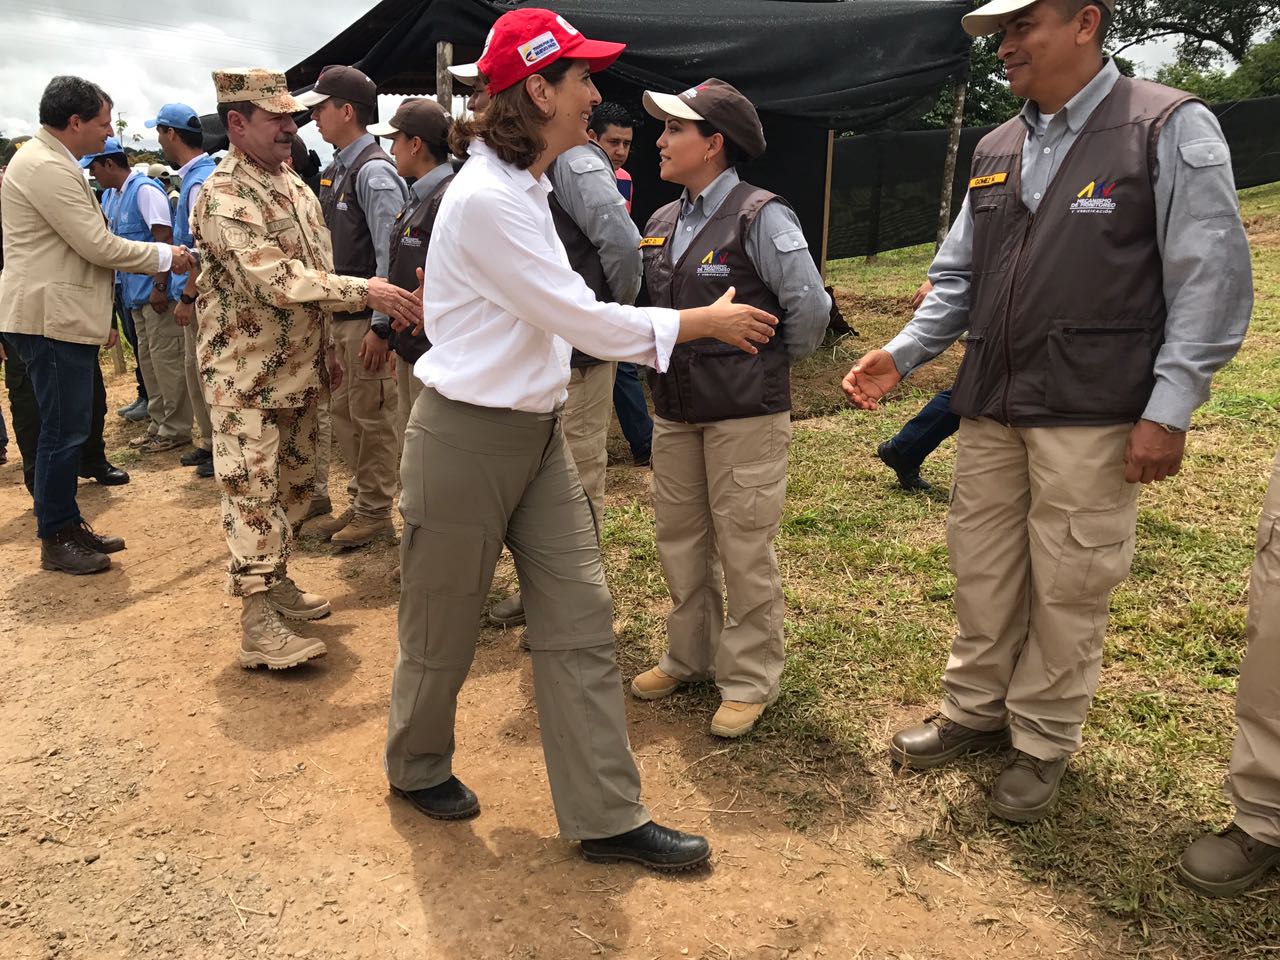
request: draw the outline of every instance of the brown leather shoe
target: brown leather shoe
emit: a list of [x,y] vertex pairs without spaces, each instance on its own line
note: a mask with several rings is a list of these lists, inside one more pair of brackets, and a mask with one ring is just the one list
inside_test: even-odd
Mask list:
[[51,536],[41,540],[41,565],[43,569],[78,575],[95,573],[108,569],[111,565],[111,560],[106,554],[90,548],[81,541],[78,526],[69,525]]
[[90,550],[104,554],[119,552],[125,549],[125,542],[123,538],[116,536],[105,536],[97,534],[88,523],[82,520],[80,524],[73,528],[74,534],[81,544]]
[[379,539],[394,540],[394,527],[390,518],[374,519],[356,516],[340,530],[332,534],[329,539],[334,546],[346,549],[364,546]]
[[681,686],[681,681],[668,675],[656,666],[634,678],[631,685],[631,692],[637,699],[651,701],[664,698],[675,692]]
[[1255,838],[1234,824],[1225,830],[1202,837],[1188,847],[1178,865],[1178,873],[1188,885],[1201,892],[1216,897],[1231,897],[1243,892],[1258,882],[1273,867],[1280,864],[1280,847],[1273,846]]
[[1020,823],[1032,823],[1041,820],[1049,813],[1057,799],[1060,782],[1067,765],[1067,758],[1046,762],[1019,750],[1014,750],[1010,761],[993,785],[989,805],[992,812],[1004,819]]
[[326,541],[331,540],[333,536],[345,528],[355,517],[353,509],[349,507],[341,513],[318,522],[308,527],[308,533]]
[[900,731],[893,736],[889,749],[891,763],[905,769],[924,770],[942,766],[963,755],[976,752],[1000,751],[1010,745],[1008,728],[992,731],[979,731],[951,721],[938,712],[926,718],[922,724]]

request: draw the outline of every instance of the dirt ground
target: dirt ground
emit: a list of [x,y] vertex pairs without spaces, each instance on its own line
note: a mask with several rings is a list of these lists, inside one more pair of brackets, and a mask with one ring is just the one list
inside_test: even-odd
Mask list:
[[[785,958],[959,958],[1113,955],[1121,931],[1067,895],[1005,874],[975,876],[919,850],[922,819],[886,776],[873,797],[846,811],[841,787],[803,765],[780,762],[768,773],[728,761],[723,743],[671,713],[629,701],[633,746],[643,767],[646,799],[661,822],[708,834],[716,852],[708,871],[670,878],[629,866],[591,866],[557,836],[542,760],[528,663],[512,633],[486,629],[459,706],[457,771],[481,796],[482,816],[455,825],[428,821],[389,795],[380,760],[395,647],[395,549],[385,545],[337,556],[312,544],[292,564],[297,581],[332,598],[334,615],[313,627],[329,646],[327,658],[289,673],[245,672],[235,664],[239,603],[223,594],[225,554],[214,487],[176,464],[181,450],[133,462],[117,454],[134,479],[123,488],[81,484],[81,507],[97,529],[127,537],[128,548],[105,575],[78,579],[40,571],[31,506],[14,459],[0,470],[0,892],[0,958],[226,957],[399,958]],[[834,803],[797,833],[778,798],[787,781],[810,777],[826,787]],[[642,490],[642,473],[621,465],[610,469],[611,496]],[[138,428],[109,413],[107,450],[119,453]],[[111,411],[129,400],[132,378],[109,378]]]

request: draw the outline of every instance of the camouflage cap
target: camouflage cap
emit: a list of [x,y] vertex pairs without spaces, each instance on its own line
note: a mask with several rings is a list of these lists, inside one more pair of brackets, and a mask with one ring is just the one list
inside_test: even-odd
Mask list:
[[219,103],[250,102],[262,109],[277,113],[295,113],[306,109],[290,94],[284,73],[263,68],[244,68],[240,69],[213,70],[212,74]]

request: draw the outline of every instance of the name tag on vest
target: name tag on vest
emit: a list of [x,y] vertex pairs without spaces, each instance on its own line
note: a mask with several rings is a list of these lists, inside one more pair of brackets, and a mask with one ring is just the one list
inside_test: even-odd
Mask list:
[[667,241],[667,237],[643,237],[640,243],[640,248],[653,247],[659,247],[664,246]]
[[332,186],[333,182],[331,179],[321,179],[319,184],[323,187],[328,187]]
[[1008,181],[1009,175],[1006,171],[1001,173],[975,178],[970,181],[969,185],[969,189],[975,189],[993,186],[1003,184]]

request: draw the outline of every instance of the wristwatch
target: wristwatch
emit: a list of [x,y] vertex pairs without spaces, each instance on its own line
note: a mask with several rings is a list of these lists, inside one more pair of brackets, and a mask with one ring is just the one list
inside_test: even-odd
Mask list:
[[388,340],[391,334],[391,329],[390,324],[380,323],[378,324],[372,324],[370,328],[379,338],[385,341]]
[[179,299],[181,303],[190,305],[196,301],[196,297],[187,294],[184,292],[180,294]]
[[1187,432],[1181,428],[1168,424],[1160,422],[1157,422],[1160,427],[1168,433],[1173,434],[1181,434]]

